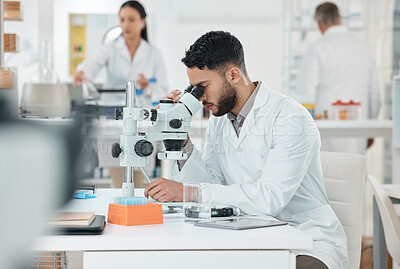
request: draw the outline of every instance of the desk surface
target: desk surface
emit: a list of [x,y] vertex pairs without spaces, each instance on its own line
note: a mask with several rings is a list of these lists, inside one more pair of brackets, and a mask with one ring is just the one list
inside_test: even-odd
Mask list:
[[397,199],[400,199],[400,184],[387,184],[382,186],[384,187],[384,188],[389,197]]
[[[41,251],[55,250],[53,251],[97,251],[150,250],[200,250],[204,249],[221,250],[288,249],[308,249],[312,247],[312,238],[308,235],[288,225],[282,226],[240,231],[236,231],[201,227],[197,227],[191,224],[184,224],[182,218],[171,219],[164,217],[164,224],[135,226],[123,226],[111,224],[107,224],[103,234],[96,236],[41,236],[31,249]],[[94,211],[98,214],[106,214],[109,201],[121,191],[120,189],[98,189],[97,194],[97,198],[88,200],[73,200],[61,210],[65,211]],[[144,190],[138,190],[138,194]]]

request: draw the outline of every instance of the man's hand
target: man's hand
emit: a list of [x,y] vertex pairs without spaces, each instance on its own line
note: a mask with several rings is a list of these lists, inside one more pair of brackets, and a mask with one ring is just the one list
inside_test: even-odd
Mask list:
[[151,197],[155,200],[162,202],[183,202],[183,184],[175,181],[169,180],[164,178],[160,178],[155,181],[151,183],[147,184],[144,194],[147,198]]
[[[182,93],[178,90],[173,90],[169,92],[165,98],[162,99],[165,100],[173,100],[175,102],[179,100],[180,99],[179,94]],[[160,105],[158,105],[154,108],[159,109]]]
[[138,80],[136,81],[139,85],[140,89],[144,90],[145,89],[146,89],[149,83],[146,77],[141,73],[140,75],[139,73]]
[[180,98],[181,91],[177,90],[174,90],[170,91],[167,95],[167,99],[173,100],[175,102],[179,100]]

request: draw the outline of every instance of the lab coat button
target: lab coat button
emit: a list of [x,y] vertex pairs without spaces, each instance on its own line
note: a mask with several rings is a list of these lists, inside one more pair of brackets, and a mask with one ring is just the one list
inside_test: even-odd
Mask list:
[[240,147],[239,146],[237,150],[240,154],[242,152],[242,148]]

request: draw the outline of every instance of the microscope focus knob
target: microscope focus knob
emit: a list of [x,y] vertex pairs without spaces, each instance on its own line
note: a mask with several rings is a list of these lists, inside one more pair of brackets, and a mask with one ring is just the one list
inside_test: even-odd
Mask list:
[[150,156],[153,152],[154,148],[151,142],[150,142],[146,140],[139,140],[135,145],[135,151],[138,156],[142,157],[146,157]]
[[170,121],[169,124],[170,127],[175,129],[179,129],[182,125],[182,121],[178,119],[174,119]]
[[121,118],[122,115],[123,117],[123,112],[117,108],[115,108],[115,120],[117,120]]
[[151,115],[150,120],[152,121],[156,121],[157,119],[157,110],[155,109],[151,109]]
[[120,154],[122,151],[121,147],[120,147],[119,143],[113,143],[112,148],[112,157],[114,158],[118,158]]

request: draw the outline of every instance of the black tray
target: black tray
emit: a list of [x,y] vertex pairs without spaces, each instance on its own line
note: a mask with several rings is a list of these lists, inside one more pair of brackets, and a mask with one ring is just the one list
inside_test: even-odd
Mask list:
[[101,215],[96,215],[95,218],[92,223],[88,226],[65,226],[49,227],[49,229],[47,229],[48,233],[54,235],[97,235],[102,234],[106,224],[105,220],[105,216]]

